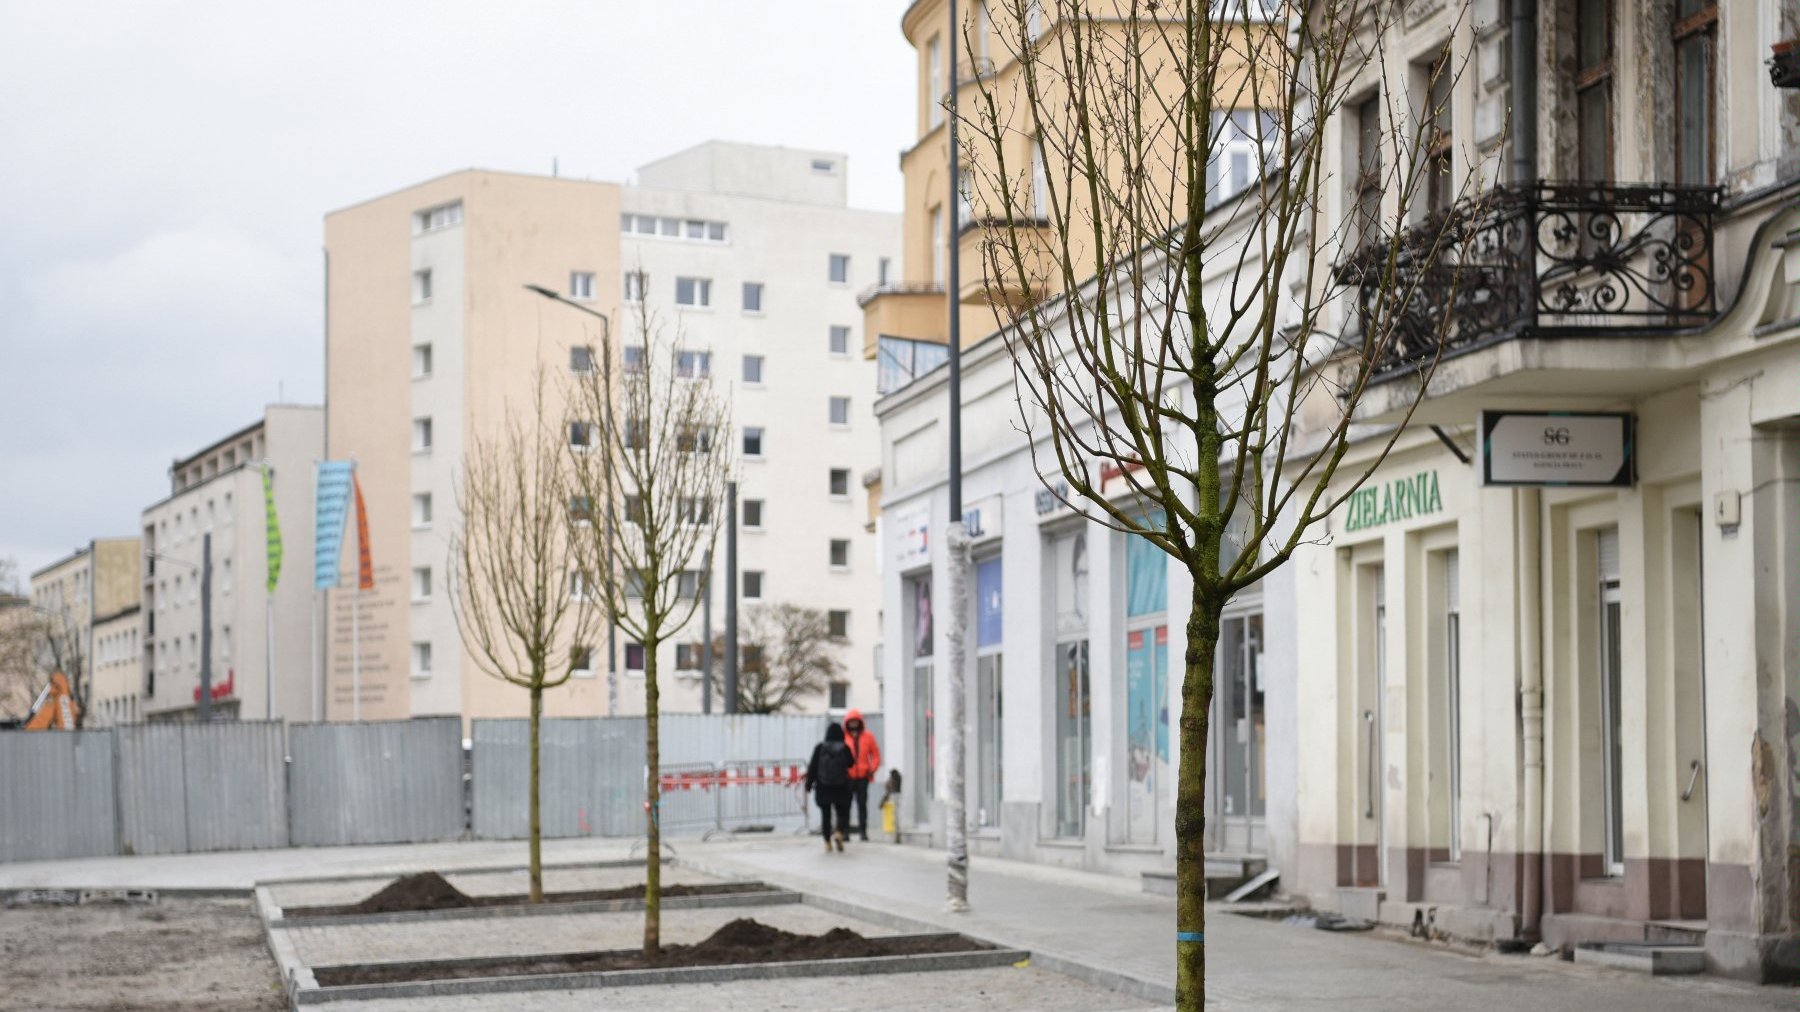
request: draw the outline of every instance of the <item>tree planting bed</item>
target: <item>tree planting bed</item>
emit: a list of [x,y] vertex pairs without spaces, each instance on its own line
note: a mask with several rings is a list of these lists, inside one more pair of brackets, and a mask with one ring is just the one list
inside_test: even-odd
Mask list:
[[[403,876],[372,895],[356,903],[283,908],[277,924],[294,926],[449,919],[495,916],[587,912],[611,912],[643,909],[645,886],[641,884],[602,890],[545,892],[542,903],[532,904],[527,894],[467,895],[434,871]],[[665,885],[660,890],[665,909],[702,906],[743,906],[799,902],[798,894],[776,889],[760,882],[721,882]]]

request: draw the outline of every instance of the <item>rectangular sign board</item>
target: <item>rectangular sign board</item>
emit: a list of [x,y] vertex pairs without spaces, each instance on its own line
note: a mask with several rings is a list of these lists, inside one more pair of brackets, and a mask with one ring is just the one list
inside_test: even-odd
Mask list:
[[1635,418],[1629,413],[1608,413],[1533,411],[1483,411],[1481,415],[1483,485],[1490,486],[1604,486],[1629,487],[1635,483]]

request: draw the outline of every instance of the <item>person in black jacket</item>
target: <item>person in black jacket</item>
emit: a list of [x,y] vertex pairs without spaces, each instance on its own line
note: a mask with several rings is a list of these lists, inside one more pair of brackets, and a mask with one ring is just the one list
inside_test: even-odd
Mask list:
[[[850,787],[849,776],[854,757],[845,742],[845,732],[840,724],[833,722],[828,727],[825,740],[816,746],[808,765],[805,781],[805,790],[813,793],[821,812],[822,832],[826,851],[841,850],[849,824]],[[834,833],[833,812],[838,820]]]

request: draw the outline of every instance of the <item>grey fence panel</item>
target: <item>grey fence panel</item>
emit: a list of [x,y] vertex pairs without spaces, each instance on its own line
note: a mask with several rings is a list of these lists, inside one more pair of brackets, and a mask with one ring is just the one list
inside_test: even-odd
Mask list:
[[465,829],[460,718],[446,717],[356,724],[300,724],[290,726],[290,782],[291,843],[301,846],[436,841],[460,837]]
[[[832,718],[822,715],[734,715],[670,714],[662,716],[659,723],[662,761],[666,764],[677,764],[797,758],[804,759],[810,756],[813,747],[822,740]],[[864,717],[867,728],[884,745],[882,714],[868,712]]]
[[184,724],[148,724],[119,727],[113,730],[118,750],[118,789],[120,850],[128,854],[186,853],[189,848],[183,746]]
[[[540,780],[541,832],[546,838],[631,835],[642,822],[632,816],[641,810],[644,737],[642,722],[565,718],[542,719],[540,727]],[[472,831],[481,839],[518,839],[527,836],[529,813],[529,722],[523,719],[474,721],[472,732],[474,758]]]
[[0,861],[103,856],[118,854],[118,828],[116,819],[114,739],[106,731],[46,732],[0,732]]
[[281,723],[256,721],[184,725],[183,753],[186,775],[187,850],[191,852],[285,847],[289,844],[284,728]]

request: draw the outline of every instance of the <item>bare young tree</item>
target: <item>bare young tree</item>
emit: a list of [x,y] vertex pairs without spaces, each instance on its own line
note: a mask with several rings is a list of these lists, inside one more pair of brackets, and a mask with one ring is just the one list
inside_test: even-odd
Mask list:
[[24,720],[35,700],[39,683],[36,660],[41,633],[41,620],[19,583],[17,561],[10,557],[0,557],[0,721]]
[[614,345],[610,336],[597,357],[599,368],[582,376],[571,399],[572,425],[592,425],[592,446],[572,453],[577,494],[589,503],[604,504],[605,520],[582,529],[578,538],[585,570],[602,575],[596,585],[617,626],[642,647],[644,662],[646,741],[647,838],[644,949],[647,958],[660,952],[661,835],[660,830],[659,656],[663,645],[682,631],[699,607],[704,565],[716,540],[717,519],[732,464],[729,401],[713,384],[704,354],[683,348],[679,340],[662,341],[658,317],[641,301],[636,305],[634,335]]
[[[1425,157],[1441,109],[1406,109],[1390,95],[1372,132],[1366,115],[1350,117],[1346,101],[1380,75],[1383,39],[1405,6],[1372,0],[1232,5],[1209,0],[1001,0],[989,6],[1018,72],[977,78],[961,112],[987,285],[1015,364],[1023,427],[1045,488],[1090,520],[1149,542],[1178,561],[1192,587],[1180,692],[1176,818],[1178,1007],[1198,1012],[1204,1002],[1204,784],[1215,653],[1225,604],[1281,565],[1371,475],[1410,419],[1441,352],[1452,297],[1422,296],[1419,278],[1454,279],[1460,238],[1453,215],[1421,213],[1449,184],[1444,161]],[[1399,381],[1411,398],[1377,430],[1356,423],[1370,385],[1396,350],[1407,351],[1414,368]],[[1229,167],[1213,157],[1232,141],[1261,155],[1261,165],[1229,193]],[[1341,173],[1335,116],[1360,155]],[[1241,5],[1285,14],[1267,22],[1225,13]],[[1367,440],[1376,452],[1347,465],[1350,446]],[[1353,187],[1341,216],[1329,187]],[[1456,73],[1447,49],[1432,78]],[[1361,286],[1356,305],[1343,295],[1346,280]]]
[[449,590],[462,642],[477,666],[485,673],[529,692],[529,894],[532,903],[543,901],[540,793],[540,726],[545,692],[565,684],[576,670],[591,665],[587,653],[602,622],[601,603],[589,594],[571,533],[575,506],[571,471],[563,454],[560,421],[547,418],[543,377],[540,372],[529,409],[516,413],[509,407],[497,435],[471,434],[455,494],[460,515],[449,549]]
[[[825,611],[788,603],[752,606],[743,615],[739,634],[741,661],[738,682],[737,713],[774,714],[796,709],[810,699],[826,695],[845,666],[837,655],[844,639],[831,633],[829,617]],[[706,674],[720,699],[725,692],[722,666],[717,659],[723,656],[724,640],[716,637],[713,651],[714,669]]]

